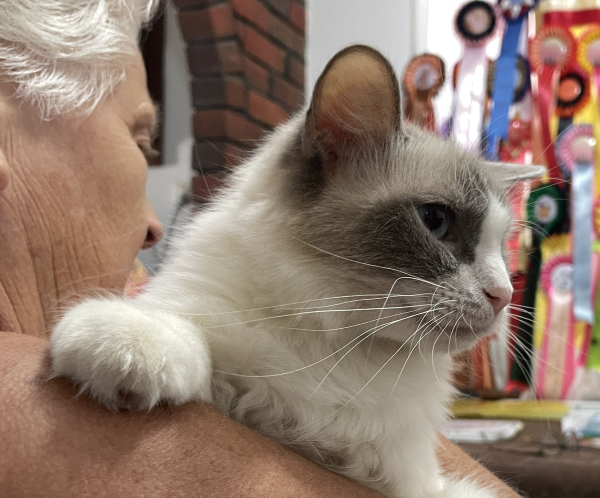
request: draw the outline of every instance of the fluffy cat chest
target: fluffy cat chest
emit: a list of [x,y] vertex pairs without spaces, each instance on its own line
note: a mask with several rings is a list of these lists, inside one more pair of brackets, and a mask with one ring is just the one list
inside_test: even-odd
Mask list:
[[283,442],[290,442],[297,439],[325,442],[328,446],[339,447],[366,443],[379,445],[388,440],[400,438],[402,433],[433,431],[441,424],[446,414],[445,407],[452,393],[451,386],[444,380],[448,368],[443,364],[438,365],[437,378],[430,365],[421,358],[408,358],[378,369],[371,363],[367,368],[364,357],[350,359],[346,365],[327,362],[311,365],[288,375],[244,376],[232,376],[221,373],[214,376],[213,387],[217,404],[221,410],[239,421]]

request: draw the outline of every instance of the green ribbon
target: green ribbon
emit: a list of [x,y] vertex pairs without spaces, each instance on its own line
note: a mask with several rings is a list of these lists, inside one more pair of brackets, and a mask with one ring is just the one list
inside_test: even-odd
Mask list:
[[[596,283],[597,289],[595,303],[595,310],[591,336],[587,359],[586,363],[586,367],[600,371],[600,284],[600,280]],[[600,241],[595,241],[592,246],[592,250],[600,254]]]

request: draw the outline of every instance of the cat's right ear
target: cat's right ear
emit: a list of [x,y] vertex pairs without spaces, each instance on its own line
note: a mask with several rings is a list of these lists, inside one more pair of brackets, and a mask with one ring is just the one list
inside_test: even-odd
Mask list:
[[386,58],[377,51],[369,47],[361,45],[354,45],[343,50],[333,57],[319,78],[314,89],[312,100],[306,118],[303,149],[307,157],[312,158],[318,155],[324,162],[324,169],[327,176],[335,172],[336,165],[347,157],[373,147],[382,147],[391,139],[401,133],[401,110],[399,86],[394,70]]
[[529,180],[535,180],[541,178],[546,172],[545,166],[497,162],[485,162],[484,165],[488,170],[489,174],[496,180],[505,185],[510,186],[520,181]]

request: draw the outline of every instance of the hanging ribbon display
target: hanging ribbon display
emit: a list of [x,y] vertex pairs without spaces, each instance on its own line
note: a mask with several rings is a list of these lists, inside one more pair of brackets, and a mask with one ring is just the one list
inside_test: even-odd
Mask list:
[[[522,307],[527,310],[534,309],[541,264],[541,253],[540,249],[541,241],[552,234],[562,231],[567,217],[566,198],[563,189],[556,185],[550,184],[543,184],[532,190],[527,203],[527,218],[531,226],[531,247],[526,276],[525,289],[522,299]],[[533,323],[529,320],[521,320],[517,328],[517,337],[515,345],[514,355],[523,361],[514,362],[511,373],[511,379],[515,382],[526,384],[532,383],[532,359],[531,355],[533,350]]]
[[492,95],[493,107],[487,130],[486,156],[494,161],[498,159],[499,140],[506,139],[509,117],[509,109],[513,99],[514,89],[518,86],[517,55],[518,45],[526,18],[530,10],[537,4],[537,0],[499,0],[498,2],[506,23],[500,56],[496,61]]
[[531,45],[530,54],[532,64],[538,76],[538,85],[537,100],[543,146],[550,177],[554,181],[560,181],[560,172],[556,159],[550,127],[550,118],[554,115],[558,83],[561,70],[569,61],[574,54],[575,42],[569,31],[559,26],[546,26],[540,30]]
[[571,316],[572,296],[572,280],[573,266],[571,256],[556,256],[545,263],[540,279],[541,284],[548,297],[548,307],[536,386],[536,394],[545,398],[559,399],[564,397],[574,377],[575,366],[573,329]]
[[437,94],[443,85],[445,78],[445,73],[444,64],[441,58],[432,54],[423,54],[413,58],[405,70],[403,81],[403,85],[407,96],[407,100],[405,108],[405,119],[415,124],[420,127],[432,131],[436,130],[433,105],[433,99]]
[[457,143],[465,149],[479,154],[485,107],[487,74],[488,68],[486,54],[486,45],[494,34],[498,24],[493,6],[484,1],[473,1],[464,5],[459,11],[455,20],[455,31],[464,43],[464,53],[458,69],[456,88],[456,104],[453,119],[453,133]]
[[572,211],[573,277],[574,315],[576,319],[592,325],[594,316],[592,308],[592,254],[591,247],[593,240],[592,236],[593,222],[592,214],[593,210],[593,192],[595,141],[591,125],[577,125],[570,127],[561,140],[558,152],[562,161],[571,172],[572,182]]

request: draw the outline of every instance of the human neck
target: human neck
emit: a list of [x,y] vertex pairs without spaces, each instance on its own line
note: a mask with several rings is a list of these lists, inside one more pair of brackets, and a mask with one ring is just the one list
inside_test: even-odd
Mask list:
[[[69,217],[60,209],[60,199],[45,203],[35,195],[52,195],[52,189],[41,189],[36,194],[17,174],[12,177],[10,186],[0,198],[0,330],[47,337],[52,327],[60,317],[59,312],[83,296],[99,288],[110,289],[123,288],[127,272],[115,272],[115,276],[108,281],[103,280],[96,254],[92,248],[77,253],[76,248],[85,247],[85,241],[92,228],[83,223],[70,225]],[[17,209],[23,204],[19,199],[28,198],[32,201],[23,209]],[[47,210],[36,209],[36,205],[46,206]],[[53,211],[51,206],[58,206]]]
[[[9,217],[3,217],[0,226],[0,297],[0,331],[6,331],[41,336],[47,336],[47,331],[44,306],[41,299],[40,284],[36,276],[36,267],[42,262],[34,260],[28,250],[27,234],[24,227]],[[6,212],[3,206],[0,202],[0,212]]]

